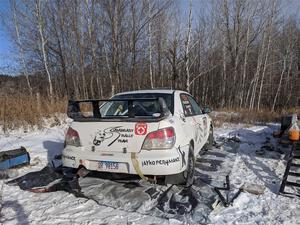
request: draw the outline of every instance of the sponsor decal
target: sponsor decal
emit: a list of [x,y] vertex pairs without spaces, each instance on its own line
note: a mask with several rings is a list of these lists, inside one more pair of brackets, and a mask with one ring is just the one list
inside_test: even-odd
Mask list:
[[174,124],[174,120],[173,119],[169,119],[169,122],[172,124]]
[[75,157],[74,156],[62,155],[62,159],[63,158],[70,160],[74,160],[75,162]]
[[128,140],[129,138],[133,138],[133,129],[125,128],[122,127],[122,126],[119,126],[115,127],[110,127],[103,130],[99,130],[97,131],[93,140],[93,144],[96,146],[100,146],[101,144],[107,140],[108,141],[109,141],[107,146],[109,147],[110,146],[117,141],[119,143],[128,143]]
[[147,132],[147,124],[145,123],[139,123],[135,124],[135,134],[138,135],[145,135]]
[[142,161],[142,166],[152,166],[161,165],[168,166],[170,164],[175,163],[180,161],[180,158],[179,157],[175,157],[177,158],[173,158],[164,160],[148,160]]
[[201,140],[201,138],[205,137],[203,135],[203,129],[200,123],[198,123],[196,119],[193,117],[192,118],[194,123],[195,129],[195,140],[198,144]]
[[195,126],[195,140],[198,144],[200,142],[203,137],[203,130],[201,124],[197,123]]
[[102,131],[103,130],[98,130],[95,135],[93,142],[94,145],[96,146],[100,146],[102,142],[103,143],[106,140],[112,138],[114,136],[115,136],[115,140],[117,140],[119,138],[119,134],[117,133],[111,132],[111,129],[113,128],[107,128]]
[[187,95],[181,95],[181,100],[184,112],[185,115],[188,116],[192,116],[193,114],[192,107],[189,100]]
[[184,110],[186,115],[188,116],[192,116],[193,114],[192,108],[191,105],[187,104],[189,105],[184,105],[185,110],[184,108]]
[[181,168],[184,168],[182,167],[186,166],[185,152],[181,150],[180,145],[177,149],[181,158],[181,162],[182,162]]
[[132,138],[133,136],[133,134],[126,134],[128,133],[122,134],[122,132],[120,137],[125,138]]

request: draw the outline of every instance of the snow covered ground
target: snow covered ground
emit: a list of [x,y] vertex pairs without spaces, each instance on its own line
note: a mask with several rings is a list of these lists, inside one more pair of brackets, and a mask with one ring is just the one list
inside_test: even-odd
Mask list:
[[[2,194],[0,222],[4,224],[136,224],[197,224],[201,223],[222,224],[300,224],[300,199],[277,195],[285,167],[284,153],[288,149],[277,149],[276,141],[270,134],[279,127],[273,124],[265,126],[248,126],[241,124],[224,124],[222,127],[215,129],[215,135],[218,142],[226,142],[221,148],[206,152],[197,159],[196,179],[193,193],[183,193],[175,187],[149,185],[142,183],[135,188],[136,183],[123,183],[102,179],[83,178],[80,183],[87,198],[77,197],[65,191],[60,191],[48,193],[34,193],[22,190],[18,187],[5,184],[6,180],[0,180],[1,196]],[[64,123],[59,126],[50,127],[30,132],[14,131],[8,135],[0,134],[0,151],[16,148],[24,145],[29,151],[34,165],[12,171],[10,176],[20,176],[33,171],[38,171],[45,167],[55,154],[59,154],[63,148],[64,136],[68,124]],[[236,192],[243,184],[259,184],[265,187],[264,194],[258,195],[242,192],[230,207],[223,207],[221,203],[213,210],[211,205],[218,198],[211,188],[215,186],[220,186],[224,180],[229,173],[232,190],[231,195]],[[262,156],[255,153],[267,140],[275,147],[274,151],[266,151]],[[193,206],[187,213],[181,213],[177,203],[188,203]],[[171,201],[175,203],[176,209],[169,208]],[[157,202],[164,204],[157,206]],[[154,197],[156,193],[160,197]]]

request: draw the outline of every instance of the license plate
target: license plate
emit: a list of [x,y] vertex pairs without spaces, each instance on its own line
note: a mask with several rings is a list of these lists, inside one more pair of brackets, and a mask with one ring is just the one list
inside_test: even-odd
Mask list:
[[99,168],[100,170],[109,171],[115,171],[119,169],[119,163],[117,162],[101,161],[99,163]]

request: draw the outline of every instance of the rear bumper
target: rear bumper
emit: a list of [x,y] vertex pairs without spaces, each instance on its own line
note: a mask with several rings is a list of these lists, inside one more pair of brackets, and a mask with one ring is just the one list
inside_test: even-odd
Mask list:
[[[76,168],[83,166],[89,170],[120,173],[134,174],[138,174],[134,166],[132,158],[133,157],[132,153],[109,152],[97,151],[93,152],[80,147],[67,146],[63,151],[62,158],[63,166],[67,167]],[[168,175],[180,173],[186,169],[186,164],[188,155],[189,145],[178,148],[174,148],[166,150],[153,150],[149,151],[143,150],[135,154],[134,158],[135,157],[139,168],[143,175]],[[102,168],[99,166],[100,162],[114,162],[118,163],[118,169],[112,169]]]

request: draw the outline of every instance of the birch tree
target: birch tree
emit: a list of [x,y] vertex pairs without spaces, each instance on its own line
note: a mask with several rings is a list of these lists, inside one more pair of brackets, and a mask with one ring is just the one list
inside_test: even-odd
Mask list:
[[275,13],[277,6],[277,0],[273,0],[271,10],[271,12],[267,29],[268,39],[267,47],[265,55],[264,64],[261,79],[259,91],[258,98],[257,108],[259,111],[260,107],[263,86],[266,70],[267,64],[269,56],[270,49],[272,36],[272,32],[274,20]]
[[45,46],[47,41],[44,35],[44,28],[45,24],[43,19],[41,5],[41,0],[35,0],[35,10],[37,22],[40,38],[40,44],[42,52],[44,65],[45,70],[48,78],[49,90],[49,96],[52,101],[53,99],[53,89],[51,77],[48,65],[47,53],[46,52]]
[[154,80],[152,68],[152,4],[152,0],[148,0],[148,16],[149,20],[148,25],[148,32],[149,50],[149,68],[150,86],[152,90],[154,87]]
[[190,80],[191,76],[190,71],[190,50],[192,26],[192,0],[189,0],[189,11],[188,18],[187,31],[185,41],[185,46],[184,59],[185,65],[186,79],[186,83],[185,87],[188,92],[190,92]]

